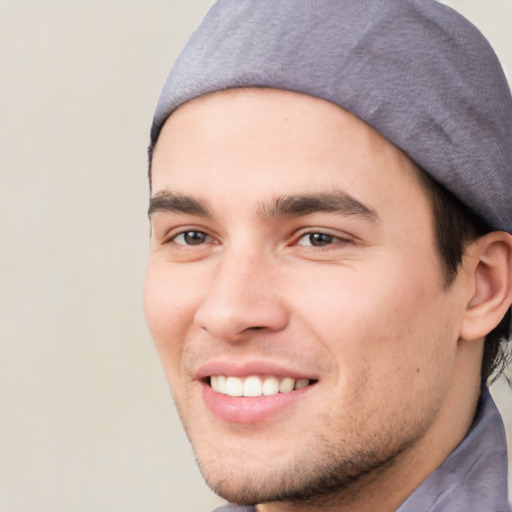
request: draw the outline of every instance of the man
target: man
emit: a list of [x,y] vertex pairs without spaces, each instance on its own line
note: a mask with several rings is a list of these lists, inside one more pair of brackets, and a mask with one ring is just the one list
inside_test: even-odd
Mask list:
[[509,335],[512,294],[512,98],[496,56],[476,29],[452,10],[430,0],[221,0],[210,12],[175,65],[161,95],[152,127],[150,159],[152,244],[145,285],[145,313],[182,420],[207,483],[231,504],[220,510],[259,511],[507,511],[507,461],[503,424],[485,384],[499,361],[499,340]]

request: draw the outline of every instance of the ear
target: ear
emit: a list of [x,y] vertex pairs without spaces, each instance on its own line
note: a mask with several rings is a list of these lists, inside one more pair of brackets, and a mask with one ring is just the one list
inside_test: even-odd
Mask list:
[[497,326],[506,313],[512,302],[512,235],[497,230],[479,238],[467,248],[463,264],[466,275],[469,279],[470,287],[469,299],[467,302],[461,325],[460,338],[466,340],[481,339]]

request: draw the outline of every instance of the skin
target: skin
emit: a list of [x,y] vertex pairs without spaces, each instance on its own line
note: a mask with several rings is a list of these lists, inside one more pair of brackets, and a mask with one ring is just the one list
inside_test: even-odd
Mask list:
[[[259,503],[259,511],[315,510],[394,511],[444,460],[465,435],[473,418],[479,393],[479,371],[483,341],[478,322],[468,320],[468,309],[478,304],[476,273],[481,252],[478,245],[469,251],[457,281],[449,287],[444,286],[442,269],[435,247],[431,205],[418,176],[418,169],[406,155],[353,115],[322,100],[290,92],[248,89],[214,94],[191,101],[178,109],[166,122],[152,157],[152,194],[154,201],[151,212],[152,236],[145,286],[144,304],[146,317],[182,420],[204,476],[211,487],[228,500],[242,504]],[[281,374],[296,373],[314,380],[293,402],[255,421],[225,421],[204,404],[204,365],[218,364],[244,371],[254,363],[279,366]],[[308,211],[282,211],[275,205],[277,197],[331,194],[357,201],[336,211],[321,211],[325,202]]]

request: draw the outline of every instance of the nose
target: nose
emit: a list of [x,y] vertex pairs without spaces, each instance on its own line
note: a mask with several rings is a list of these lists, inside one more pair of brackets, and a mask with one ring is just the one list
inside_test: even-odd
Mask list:
[[264,255],[244,254],[239,253],[225,256],[216,268],[216,273],[202,302],[197,310],[194,318],[196,325],[205,330],[214,338],[223,341],[233,342],[240,341],[251,332],[260,331],[274,332],[282,329],[287,325],[289,317],[287,308],[279,293],[275,278],[276,272],[271,263]]

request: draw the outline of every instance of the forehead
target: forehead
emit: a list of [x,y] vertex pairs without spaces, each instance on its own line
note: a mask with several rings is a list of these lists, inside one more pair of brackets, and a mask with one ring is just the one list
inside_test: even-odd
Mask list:
[[153,153],[152,172],[152,190],[154,195],[163,190],[203,196],[214,202],[217,196],[232,201],[237,197],[245,197],[245,201],[267,196],[331,190],[335,189],[378,202],[396,201],[398,191],[403,195],[423,192],[418,168],[411,159],[372,128],[352,114],[337,106],[323,100],[294,92],[268,89],[237,89],[209,94],[186,103],[170,116],[163,128]]

